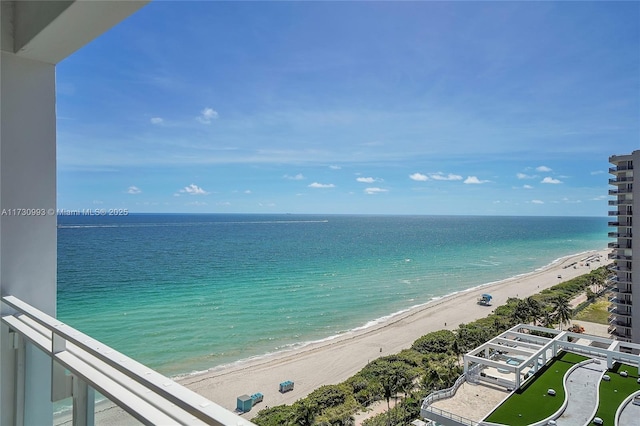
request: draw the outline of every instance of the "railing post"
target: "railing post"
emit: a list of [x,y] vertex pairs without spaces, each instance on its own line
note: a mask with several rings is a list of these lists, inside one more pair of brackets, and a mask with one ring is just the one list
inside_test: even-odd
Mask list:
[[73,426],[94,426],[95,420],[95,391],[87,383],[76,376],[73,376]]
[[57,354],[66,350],[66,340],[54,332],[52,335],[52,342],[51,373],[52,377],[51,384],[51,401],[55,402],[72,396],[72,389],[71,376],[67,374],[66,369],[56,361],[56,354]]
[[10,332],[10,334],[13,346],[15,359],[15,366],[14,387],[16,391],[15,396],[15,417],[14,421],[16,426],[24,426],[25,394],[25,341],[18,333]]

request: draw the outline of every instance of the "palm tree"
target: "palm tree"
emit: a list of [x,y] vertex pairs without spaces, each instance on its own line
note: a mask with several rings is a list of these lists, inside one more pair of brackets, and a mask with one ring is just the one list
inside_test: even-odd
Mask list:
[[460,360],[460,357],[464,352],[462,345],[459,342],[457,337],[453,342],[451,348],[452,352],[455,354],[456,360],[456,361],[457,366]]
[[391,425],[391,414],[390,401],[391,397],[395,397],[399,391],[405,389],[411,382],[411,378],[408,369],[405,364],[395,362],[390,364],[388,369],[378,377],[379,382],[383,389],[385,400],[386,398],[388,409],[388,425]]
[[511,314],[511,319],[514,325],[521,323],[527,323],[529,319],[529,310],[527,305],[524,300],[519,300]]
[[589,277],[589,288],[597,294],[599,293],[601,289],[602,281],[598,275],[592,273]]
[[503,328],[503,325],[498,315],[495,315],[493,319],[493,326],[495,330],[495,334],[497,335],[501,333]]
[[528,296],[524,301],[526,305],[528,313],[529,318],[535,325],[540,319],[543,314],[543,308],[539,301],[531,296]]
[[316,409],[317,407],[306,399],[302,399],[299,403],[295,413],[295,424],[301,426],[309,426],[313,425],[316,415]]
[[569,304],[568,298],[564,296],[558,296],[554,301],[554,311],[557,318],[559,322],[559,329],[561,329],[564,324],[570,322],[572,315],[572,310]]
[[544,310],[541,320],[542,324],[543,327],[550,328],[554,328],[554,317],[552,312],[548,310]]

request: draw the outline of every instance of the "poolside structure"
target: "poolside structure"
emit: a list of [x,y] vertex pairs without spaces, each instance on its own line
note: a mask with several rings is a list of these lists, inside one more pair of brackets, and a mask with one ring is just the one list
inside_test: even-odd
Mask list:
[[[582,383],[593,387],[597,385],[604,372],[625,365],[625,372],[637,378],[640,374],[640,345],[613,340],[607,338],[520,324],[508,330],[464,355],[464,372],[452,388],[434,392],[423,401],[421,412],[423,418],[445,425],[487,425],[485,418],[493,409],[511,395],[522,389],[525,384],[538,379],[536,373],[541,373],[549,363],[561,354],[566,353],[581,355],[585,361],[580,363],[590,365],[575,373],[571,382]],[[464,405],[475,407],[476,412],[456,410],[456,404],[439,404],[445,399],[454,399],[459,390],[463,390]],[[585,413],[583,396],[579,404],[565,404],[564,409],[582,411],[582,415],[592,416],[590,412]],[[480,399],[491,393],[495,394],[491,403],[474,405],[470,400],[476,397]],[[626,415],[632,405],[633,398],[630,396],[621,415]],[[561,389],[545,388],[543,392],[551,396]],[[584,392],[581,384],[579,389],[571,394],[582,395]],[[597,395],[597,386],[591,394]],[[640,384],[637,384],[638,391],[640,395]],[[556,417],[562,417],[561,412]]]
[[634,228],[637,235],[640,231],[637,221],[633,224],[634,211],[640,211],[640,185],[633,188],[634,174],[634,165],[640,165],[640,149],[626,155],[614,155],[609,158],[609,162],[613,165],[608,172],[614,176],[608,180],[615,189],[609,189],[609,195],[615,197],[607,203],[615,209],[608,212],[610,219],[608,225],[614,229],[607,235],[615,240],[607,245],[613,249],[608,258],[615,260],[610,270],[616,274],[612,281],[615,286],[614,295],[610,300],[612,303],[609,320],[609,332],[613,338],[627,342],[640,343],[640,330],[634,330],[633,323],[640,324],[640,303],[633,304],[632,296],[634,292],[639,293],[637,273],[634,282],[633,271],[640,271],[640,260],[637,255],[634,260],[632,252]]

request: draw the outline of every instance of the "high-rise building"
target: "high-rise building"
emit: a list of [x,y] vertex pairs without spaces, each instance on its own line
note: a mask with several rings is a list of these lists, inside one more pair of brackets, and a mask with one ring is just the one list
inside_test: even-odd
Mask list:
[[[634,228],[633,217],[634,211],[640,212],[640,195],[638,190],[633,188],[634,172],[634,163],[640,170],[640,149],[626,155],[615,155],[610,157],[609,162],[613,165],[608,172],[614,176],[609,179],[609,184],[615,187],[609,190],[609,195],[615,197],[609,200],[609,206],[613,206],[609,213],[609,226],[613,228],[608,236],[616,240],[608,244],[613,250],[610,256],[614,261],[611,269],[616,274],[613,278],[614,290],[614,295],[611,300],[609,323],[609,333],[618,340],[636,343],[640,343],[640,272],[640,248],[635,258],[632,253]],[[636,232],[640,238],[640,230],[637,223],[635,227]],[[633,270],[637,270],[635,281],[633,275]],[[634,305],[633,296],[636,292],[636,299]],[[637,326],[635,331],[633,327],[634,320]]]

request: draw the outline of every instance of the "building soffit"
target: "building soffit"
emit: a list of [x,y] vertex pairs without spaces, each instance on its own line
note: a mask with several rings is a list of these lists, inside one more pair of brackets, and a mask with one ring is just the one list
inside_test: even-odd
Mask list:
[[40,1],[14,1],[2,0],[1,16],[1,51],[13,53],[22,57],[47,63],[56,64],[108,30],[147,4],[151,0],[62,0]]

